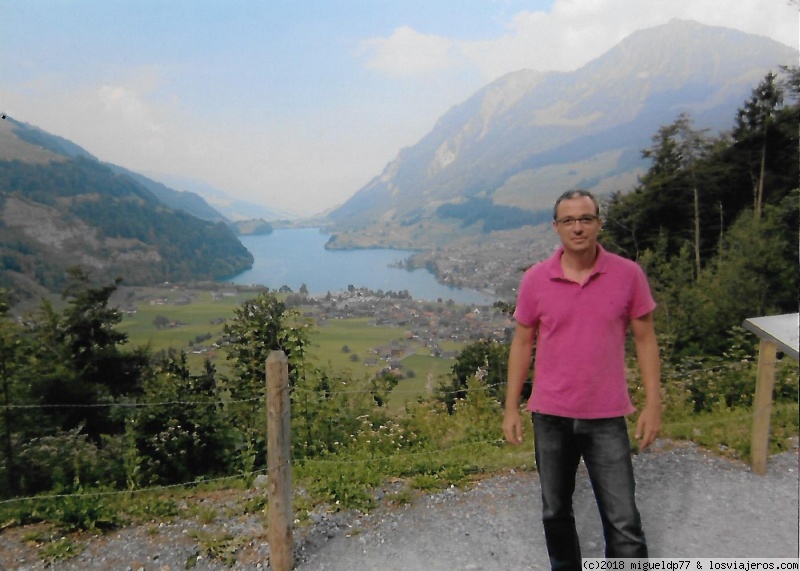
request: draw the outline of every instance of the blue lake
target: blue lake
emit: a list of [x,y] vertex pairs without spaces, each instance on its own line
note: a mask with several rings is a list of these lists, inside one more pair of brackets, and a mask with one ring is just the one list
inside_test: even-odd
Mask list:
[[411,271],[389,266],[395,262],[406,259],[413,252],[390,249],[338,250],[327,250],[323,247],[329,237],[315,228],[278,229],[268,236],[240,236],[241,243],[253,254],[255,261],[251,269],[226,280],[239,285],[261,285],[274,289],[286,286],[297,292],[304,283],[312,295],[323,295],[327,292],[346,290],[349,285],[368,288],[374,291],[408,291],[415,300],[451,300],[466,304],[491,304],[494,300],[485,294],[476,291],[448,287],[437,282],[433,274],[423,269]]

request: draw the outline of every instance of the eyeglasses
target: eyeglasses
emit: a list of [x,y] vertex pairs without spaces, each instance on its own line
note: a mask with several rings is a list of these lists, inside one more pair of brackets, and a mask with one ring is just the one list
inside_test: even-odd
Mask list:
[[567,217],[559,219],[555,219],[555,222],[560,226],[573,226],[577,221],[582,225],[589,225],[594,223],[598,220],[598,216],[594,215],[584,215],[577,218]]

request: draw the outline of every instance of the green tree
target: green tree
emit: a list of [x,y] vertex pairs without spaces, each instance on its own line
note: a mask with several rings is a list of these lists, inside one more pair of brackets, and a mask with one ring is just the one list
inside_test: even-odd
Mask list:
[[781,66],[781,71],[784,75],[780,82],[782,88],[786,97],[797,103],[800,98],[800,66]]
[[227,473],[232,453],[231,428],[220,400],[214,366],[206,359],[202,373],[195,375],[189,370],[186,353],[170,353],[156,365],[154,373],[147,383],[143,402],[151,405],[139,408],[131,415],[129,426],[134,435],[137,457],[140,463],[137,472],[141,474],[143,484],[169,484],[191,481],[200,476],[212,476]]
[[616,193],[609,204],[604,217],[604,226],[615,249],[636,260],[645,250],[653,248],[659,240],[669,256],[679,252],[686,241],[693,244],[695,275],[699,274],[701,263],[701,223],[708,209],[709,199],[701,201],[700,187],[709,189],[705,181],[704,162],[713,144],[704,131],[695,129],[691,117],[684,112],[671,124],[660,128],[654,137],[652,146],[642,151],[642,157],[652,159],[652,165],[631,194]]
[[13,495],[19,491],[17,465],[15,454],[14,443],[30,431],[30,420],[21,414],[21,410],[14,407],[30,403],[27,389],[30,385],[28,377],[29,371],[28,361],[32,352],[33,345],[24,328],[10,317],[6,300],[6,292],[0,289],[0,381],[2,385],[2,401],[4,409],[1,421],[3,428],[3,457],[2,470],[6,484],[5,490],[8,495]]
[[[797,191],[800,169],[797,152],[800,117],[800,69],[784,68],[785,78],[780,80],[770,73],[737,113],[731,133],[708,140],[681,116],[673,124],[660,129],[651,148],[643,153],[654,161],[632,193],[616,193],[606,207],[603,244],[611,250],[638,260],[646,269],[657,300],[657,330],[665,334],[670,344],[668,353],[676,360],[687,354],[718,354],[725,349],[728,332],[746,317],[780,311],[796,311],[797,217]],[[756,222],[748,226],[741,216],[748,216]]]
[[653,248],[645,251],[639,261],[649,279],[654,297],[658,302],[655,312],[655,316],[661,341],[661,353],[663,358],[671,359],[676,340],[685,338],[684,330],[692,313],[696,312],[699,300],[692,296],[696,279],[690,246],[687,242],[677,255],[667,256],[667,238],[663,233]]
[[798,194],[796,190],[778,206],[764,205],[761,219],[756,219],[750,211],[744,211],[725,236],[717,264],[707,268],[697,285],[695,295],[700,301],[694,311],[687,316],[687,329],[694,332],[694,343],[702,343],[706,351],[717,352],[724,348],[731,329],[747,318],[797,311],[797,292],[800,287],[797,270]]
[[[509,344],[496,341],[483,339],[466,345],[457,356],[455,364],[451,368],[450,377],[437,388],[436,395],[437,399],[446,404],[449,412],[452,412],[457,401],[466,398],[469,380],[476,376],[480,378],[491,395],[500,400],[507,378],[507,368]],[[524,393],[525,399],[529,393],[529,384]]]
[[770,138],[769,132],[773,124],[773,118],[783,103],[783,90],[777,81],[777,75],[770,71],[753,91],[751,96],[737,113],[736,124],[733,133],[734,138],[738,143],[748,146],[752,149],[755,160],[749,161],[751,177],[753,181],[753,208],[756,219],[760,219],[764,197],[767,156]]
[[257,464],[265,461],[266,442],[265,409],[266,383],[266,362],[271,351],[277,350],[285,352],[289,362],[289,382],[293,388],[301,376],[305,362],[305,351],[309,342],[310,326],[296,310],[290,309],[271,292],[266,292],[251,300],[246,301],[234,310],[234,316],[223,328],[229,343],[227,358],[232,362],[233,376],[225,380],[224,386],[236,406],[234,420],[239,436],[235,445],[239,450],[242,457],[248,459],[243,466],[243,470],[250,470]]
[[369,387],[369,391],[376,405],[379,407],[385,406],[391,391],[399,384],[401,377],[397,374],[389,371],[385,371],[375,376],[370,380]]
[[81,426],[86,434],[96,442],[100,442],[102,434],[118,434],[124,430],[124,421],[113,412],[113,403],[141,394],[141,381],[149,366],[149,356],[146,350],[123,351],[121,347],[127,342],[127,335],[116,329],[122,318],[118,311],[109,305],[110,296],[116,291],[118,284],[95,287],[90,283],[88,274],[74,267],[70,272],[70,281],[62,296],[69,302],[62,313],[57,313],[49,302],[44,302],[38,316],[33,323],[34,333],[40,346],[35,362],[36,378],[33,384],[33,392],[41,405],[45,406],[43,416],[49,419],[57,429],[66,430]]
[[289,359],[290,381],[296,380],[305,358],[305,351],[309,341],[309,323],[303,320],[296,310],[289,309],[274,293],[266,292],[251,300],[246,301],[239,307],[234,310],[234,316],[224,327],[224,332],[230,342],[227,358],[232,361],[236,376],[227,383],[232,397],[236,399],[249,399],[263,396],[266,384],[266,361],[271,351],[276,350],[283,351]]

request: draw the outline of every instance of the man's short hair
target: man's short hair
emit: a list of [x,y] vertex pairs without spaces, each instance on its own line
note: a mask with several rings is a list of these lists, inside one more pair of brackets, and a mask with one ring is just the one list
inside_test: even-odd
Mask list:
[[563,200],[582,197],[589,197],[595,205],[596,214],[599,218],[600,212],[600,206],[595,196],[589,191],[581,189],[573,189],[565,192],[559,196],[554,205],[553,212],[553,219],[557,220],[557,210],[559,205]]

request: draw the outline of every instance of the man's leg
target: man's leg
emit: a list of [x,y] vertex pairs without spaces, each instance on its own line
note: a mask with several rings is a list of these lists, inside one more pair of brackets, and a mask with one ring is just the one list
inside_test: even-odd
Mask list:
[[585,464],[587,468],[601,516],[606,544],[606,557],[621,558],[647,558],[648,552],[640,516],[635,501],[635,482],[631,459],[630,443],[624,418],[618,418],[578,421],[578,431]]
[[580,456],[574,441],[572,426],[573,419],[533,413],[535,458],[541,484],[543,511],[542,513],[545,537],[552,570],[579,570],[581,566],[581,554],[574,516],[572,498],[575,486],[575,477]]

